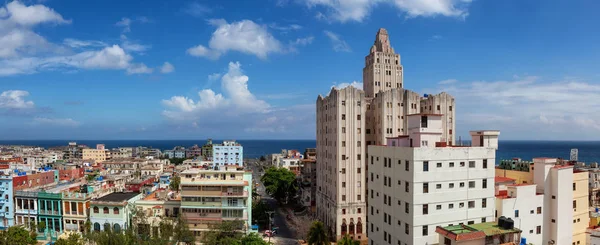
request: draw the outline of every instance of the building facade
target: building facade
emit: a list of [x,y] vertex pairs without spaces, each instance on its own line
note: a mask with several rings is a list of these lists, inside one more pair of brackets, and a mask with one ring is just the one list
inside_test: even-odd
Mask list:
[[33,223],[37,223],[38,207],[37,192],[27,191],[15,191],[15,223],[18,225],[22,225],[26,227],[30,227]]
[[132,192],[115,192],[92,200],[90,205],[91,207],[90,220],[92,224],[92,230],[97,231],[101,231],[109,228],[115,231],[120,231],[129,228],[135,201],[139,200],[143,197],[140,193]]
[[5,230],[9,227],[14,225],[14,218],[15,216],[14,209],[15,211],[14,204],[13,179],[11,171],[8,165],[0,165],[0,183],[0,220],[1,218],[0,226],[0,230]]
[[543,244],[543,218],[545,209],[543,208],[544,202],[544,194],[536,192],[536,185],[532,184],[524,184],[520,185],[508,185],[506,191],[501,191],[496,197],[496,211],[495,216],[496,220],[501,217],[509,218],[513,220],[515,226],[524,231],[521,235],[528,243],[537,244]]
[[317,191],[316,200],[317,218],[322,221],[329,229],[330,234],[338,239],[345,233],[342,229],[344,221],[348,224],[353,223],[353,229],[347,231],[354,239],[361,240],[367,239],[364,228],[366,220],[366,189],[364,185],[365,175],[366,146],[365,141],[365,122],[364,118],[366,109],[365,91],[350,86],[339,90],[333,88],[327,97],[319,96],[316,103],[317,111],[316,117],[317,121],[317,154],[318,158],[317,171]]
[[65,231],[74,231],[85,232],[85,223],[88,217],[89,213],[91,195],[87,193],[66,192],[61,194],[62,195],[63,225]]
[[101,163],[107,160],[107,156],[109,156],[109,151],[104,148],[106,147],[102,144],[98,144],[95,149],[83,149],[82,152],[82,158],[85,160],[92,160],[96,162],[97,163]]
[[470,147],[457,147],[447,146],[447,142],[443,140],[442,123],[442,116],[438,114],[417,114],[408,116],[409,135],[392,138],[388,138],[387,146],[369,146],[368,209],[368,237],[372,245],[396,244],[417,245],[436,244],[440,242],[435,227],[484,223],[494,220],[494,167],[499,131],[483,131],[471,132],[473,141],[481,142]]
[[200,237],[214,225],[223,221],[234,220],[239,220],[243,221],[243,225],[237,229],[244,232],[250,232],[252,217],[252,201],[251,197],[252,185],[252,173],[234,165],[228,166],[221,166],[216,169],[203,169],[195,168],[186,170],[181,173],[181,209],[183,217],[196,237]]
[[243,166],[243,146],[235,141],[223,141],[223,144],[213,144],[213,152],[212,159],[215,166],[234,165]]

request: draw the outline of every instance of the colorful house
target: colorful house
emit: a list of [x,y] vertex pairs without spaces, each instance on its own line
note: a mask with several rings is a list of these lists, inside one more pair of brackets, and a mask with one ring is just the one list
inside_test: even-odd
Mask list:
[[89,214],[90,202],[91,196],[86,193],[66,192],[62,193],[63,217],[64,222],[63,226],[66,231],[77,231],[81,232],[85,231],[85,223]]
[[132,212],[134,208],[134,203],[142,198],[141,194],[137,192],[115,192],[99,198],[91,200],[91,207],[90,220],[92,224],[92,230],[97,231],[112,229],[115,231],[120,231],[127,228],[131,224]]
[[14,225],[14,205],[12,175],[8,165],[0,165],[0,220],[1,218],[0,226],[0,230],[4,230],[9,227]]

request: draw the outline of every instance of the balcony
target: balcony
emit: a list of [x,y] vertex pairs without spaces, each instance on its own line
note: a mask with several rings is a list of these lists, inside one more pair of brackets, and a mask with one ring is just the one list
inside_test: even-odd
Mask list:
[[56,210],[38,210],[39,214],[42,215],[56,215],[56,216],[60,215],[58,211]]
[[220,213],[183,213],[184,220],[185,219],[189,219],[208,220],[222,220],[222,214]]
[[17,208],[15,211],[16,214],[20,214],[33,215],[37,215],[38,211],[33,209],[21,209]]
[[0,179],[4,179],[9,180],[7,179],[12,179],[12,175],[6,175],[2,174],[1,176],[0,174]]
[[248,191],[244,191],[242,192],[222,192],[221,194],[222,196],[233,197],[248,197]]
[[66,211],[65,210],[64,215],[77,216],[84,216],[84,214],[81,210],[80,212],[75,211]]
[[219,201],[220,202],[201,202],[187,201],[183,201],[182,199],[181,206],[187,206],[206,207],[221,207],[222,205],[223,204]]
[[246,220],[248,219],[247,214],[247,213],[243,212],[245,213],[241,216],[223,216],[222,219],[225,220],[235,220],[237,219],[242,220]]

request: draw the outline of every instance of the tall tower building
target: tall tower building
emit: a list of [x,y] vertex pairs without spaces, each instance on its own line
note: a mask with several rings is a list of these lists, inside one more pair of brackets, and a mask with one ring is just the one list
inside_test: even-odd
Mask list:
[[387,30],[381,28],[377,33],[375,42],[371,48],[369,53],[365,58],[365,66],[363,69],[363,84],[366,97],[373,98],[377,92],[390,90],[393,88],[403,88],[403,71],[400,59],[400,55],[395,53],[394,49],[391,47]]
[[365,94],[362,90],[350,86],[339,90],[333,88],[327,97],[318,96],[316,104],[317,114],[317,155],[318,159],[317,170],[317,193],[316,198],[317,218],[322,221],[329,228],[329,233],[337,239],[346,234],[357,240],[366,240],[366,235],[363,234],[366,221],[366,206],[365,197],[366,189],[364,185],[365,177],[366,148],[365,139],[365,121],[364,116],[366,111]]

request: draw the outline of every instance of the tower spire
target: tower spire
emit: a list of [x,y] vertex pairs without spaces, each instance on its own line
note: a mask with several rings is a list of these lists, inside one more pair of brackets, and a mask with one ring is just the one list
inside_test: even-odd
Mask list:
[[374,46],[373,46],[375,50],[371,49],[374,51],[379,52],[389,52],[393,53],[394,51],[391,46],[390,44],[389,37],[387,30],[384,28],[380,28],[377,33],[375,41]]

